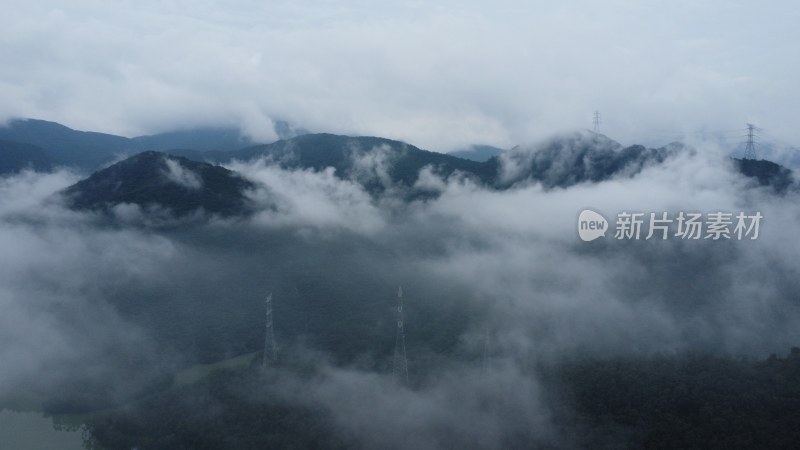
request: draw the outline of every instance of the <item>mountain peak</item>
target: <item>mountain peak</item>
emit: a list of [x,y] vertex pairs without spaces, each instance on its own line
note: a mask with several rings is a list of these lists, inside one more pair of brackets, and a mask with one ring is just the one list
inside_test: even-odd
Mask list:
[[761,186],[768,186],[778,193],[784,193],[791,188],[797,189],[792,171],[782,165],[766,160],[742,159],[732,158],[735,168],[742,174],[753,179]]
[[546,188],[565,187],[584,182],[599,182],[618,175],[632,175],[639,172],[646,164],[659,163],[681,149],[671,148],[648,149],[640,145],[626,147],[605,135],[588,130],[579,130],[560,134],[536,144],[515,147],[497,157],[499,187],[506,187],[528,179],[538,181]]
[[254,187],[252,183],[244,179],[234,172],[219,166],[193,161],[185,158],[154,151],[147,151],[135,155],[97,172],[63,191],[72,208],[107,211],[119,204],[135,204],[145,209],[160,208],[167,209],[177,216],[184,216],[198,211],[224,216],[243,214],[247,209],[244,191]]

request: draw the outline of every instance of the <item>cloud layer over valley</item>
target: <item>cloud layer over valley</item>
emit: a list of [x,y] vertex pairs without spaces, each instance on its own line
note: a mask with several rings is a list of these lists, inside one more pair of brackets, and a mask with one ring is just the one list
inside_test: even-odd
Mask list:
[[[260,159],[228,165],[255,184],[247,194],[256,211],[251,215],[163,228],[126,224],[97,212],[74,212],[63,206],[57,192],[78,180],[66,170],[46,174],[26,172],[1,179],[0,186],[0,236],[5,253],[0,262],[1,341],[0,395],[47,390],[46,385],[105,376],[143,367],[114,394],[121,399],[172,369],[258,351],[263,344],[263,297],[275,293],[275,328],[285,359],[312,358],[317,366],[317,376],[280,375],[274,390],[301,404],[319,405],[329,412],[338,430],[369,448],[388,448],[396,441],[395,414],[404,417],[405,447],[437,448],[455,445],[490,449],[516,440],[564,444],[549,422],[558,409],[557,393],[547,392],[538,367],[566,358],[689,351],[758,356],[783,351],[800,340],[796,292],[800,292],[795,259],[799,249],[793,225],[800,217],[796,191],[779,195],[736,172],[732,162],[714,145],[697,145],[631,173],[624,172],[599,183],[583,182],[563,189],[525,180],[506,190],[491,189],[457,171],[444,180],[425,167],[417,184],[436,194],[408,201],[407,186],[389,184],[379,195],[363,188],[364,172],[353,172],[353,179],[337,177],[334,170],[284,169]],[[760,212],[764,216],[758,240],[614,240],[612,235],[587,244],[576,237],[578,211],[589,206],[613,221],[619,212]],[[413,389],[392,385],[390,357],[394,341],[394,295],[399,284],[406,293],[406,336]],[[355,167],[368,168],[380,179],[377,151],[356,154]],[[543,157],[539,145],[518,149],[540,155],[502,160],[506,166]],[[476,436],[465,424],[480,420],[488,427]],[[197,179],[187,166],[176,172],[182,181]],[[566,140],[559,156],[570,161],[570,141]],[[385,414],[372,414],[375,404],[388,405]],[[114,353],[128,361],[103,360]]]

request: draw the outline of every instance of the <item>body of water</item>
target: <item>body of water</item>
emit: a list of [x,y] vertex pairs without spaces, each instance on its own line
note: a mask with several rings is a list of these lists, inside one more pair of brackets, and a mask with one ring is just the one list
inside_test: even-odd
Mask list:
[[71,431],[59,426],[57,430],[52,419],[35,412],[17,412],[3,409],[0,413],[0,448],[12,450],[84,450],[83,443],[80,430]]

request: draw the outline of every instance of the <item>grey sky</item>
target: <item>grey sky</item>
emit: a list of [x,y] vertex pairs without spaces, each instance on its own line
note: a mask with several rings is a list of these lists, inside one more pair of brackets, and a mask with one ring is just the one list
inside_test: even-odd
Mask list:
[[545,137],[561,129],[589,127],[594,109],[603,112],[603,132],[625,143],[664,143],[684,133],[740,129],[748,120],[760,125],[775,141],[800,144],[800,132],[794,124],[800,91],[797,86],[800,7],[795,2],[677,1],[557,1],[481,3],[477,2],[446,2],[433,6],[418,2],[345,2],[183,1],[104,2],[97,0],[78,0],[69,2],[27,1],[6,9],[0,21],[0,118],[35,117],[58,121],[75,128],[134,135],[196,125],[237,124],[259,139],[274,138],[268,120],[279,118],[316,131],[376,135],[401,139],[429,149],[444,151],[472,143],[487,143],[504,147]]

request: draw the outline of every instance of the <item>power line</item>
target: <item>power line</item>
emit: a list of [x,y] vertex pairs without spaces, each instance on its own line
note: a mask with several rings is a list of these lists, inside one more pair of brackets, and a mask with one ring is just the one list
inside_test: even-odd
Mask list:
[[593,126],[594,132],[598,133],[600,130],[600,124],[602,123],[601,119],[601,115],[599,111],[597,109],[594,113],[593,120]]
[[766,144],[776,146],[782,147],[795,150],[798,149],[796,145],[788,142],[776,137],[762,129],[759,128],[758,131],[760,131],[762,137],[766,140]]

